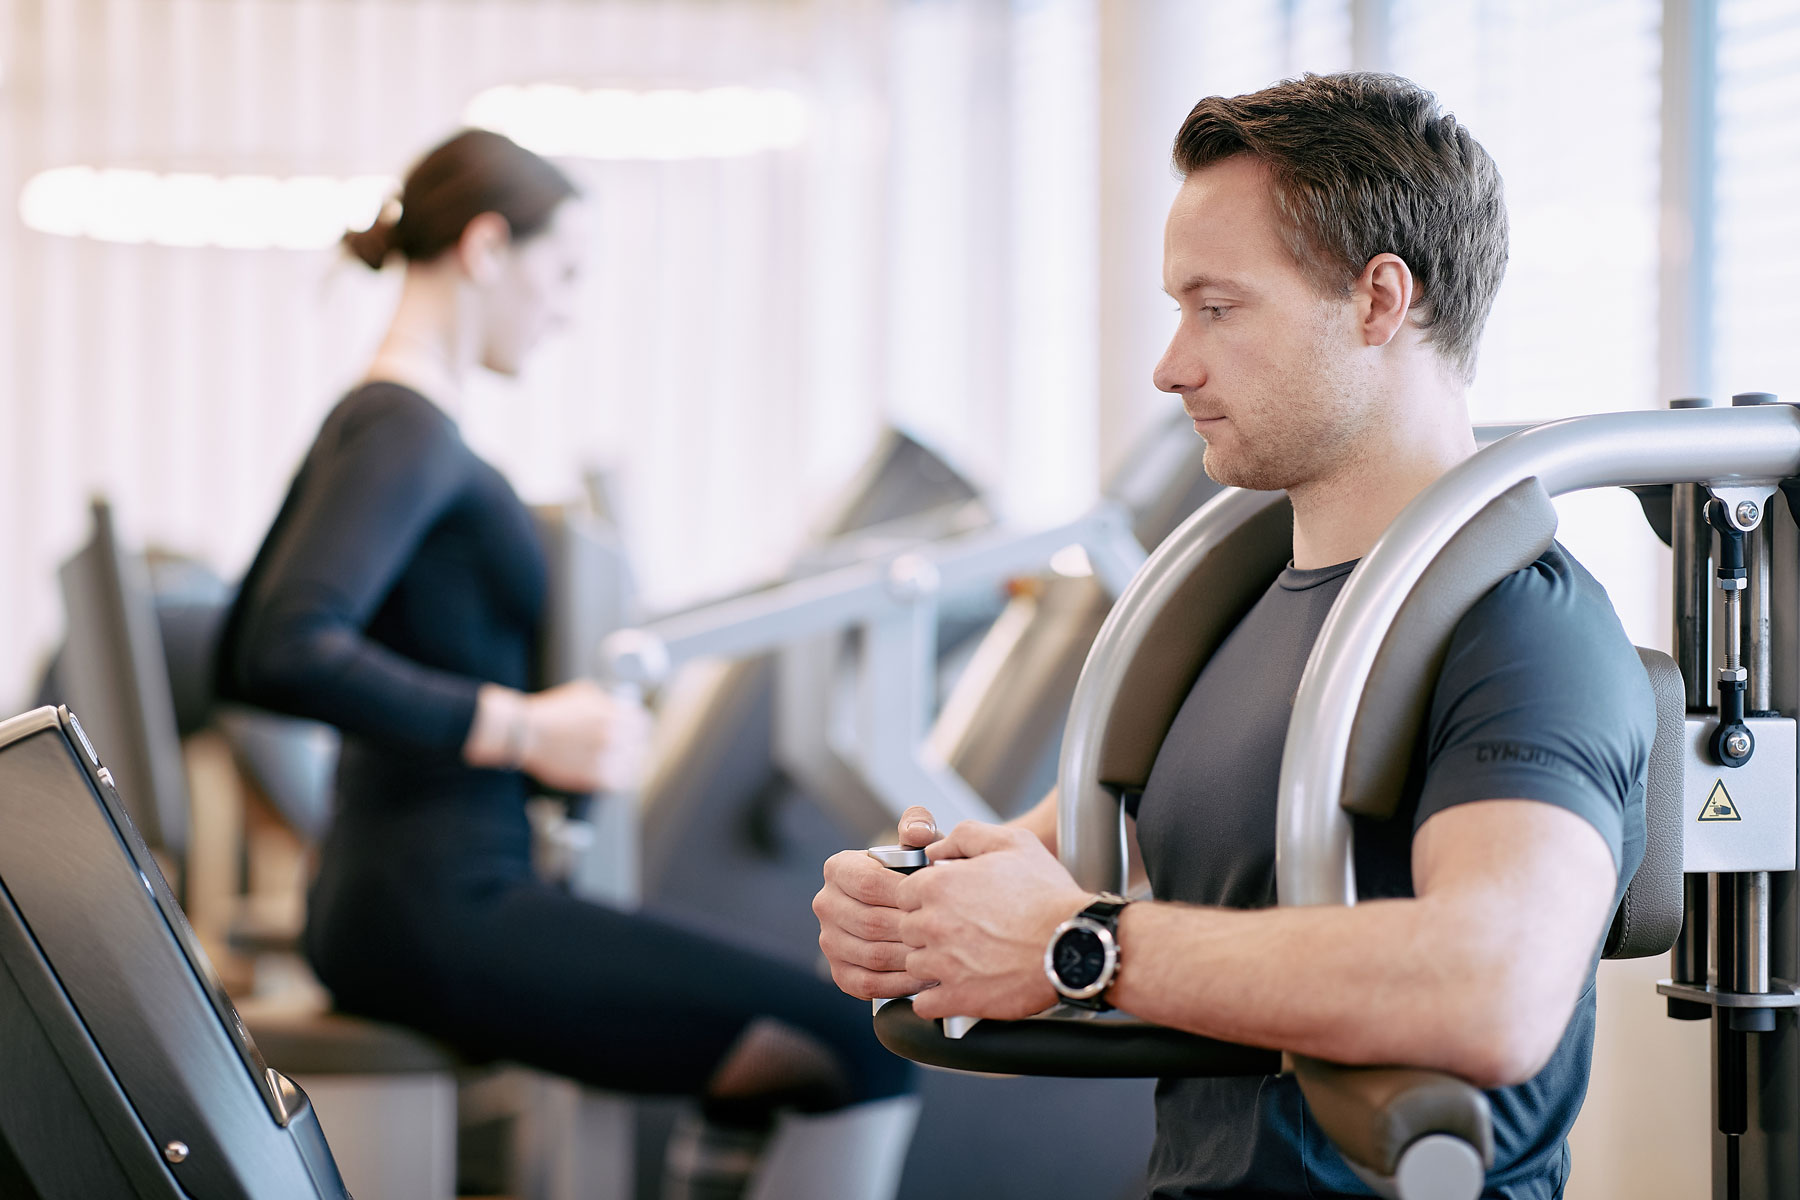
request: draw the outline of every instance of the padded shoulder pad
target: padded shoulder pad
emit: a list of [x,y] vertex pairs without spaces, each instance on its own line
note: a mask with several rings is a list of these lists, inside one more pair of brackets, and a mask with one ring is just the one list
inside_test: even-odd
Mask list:
[[1602,953],[1607,959],[1653,957],[1672,948],[1684,921],[1683,871],[1684,847],[1682,742],[1685,736],[1685,693],[1683,681],[1675,662],[1662,652],[1638,647],[1638,653],[1651,682],[1657,713],[1656,733],[1650,750],[1645,787],[1645,841],[1643,858],[1617,910]]
[[1144,787],[1165,737],[1205,662],[1277,577],[1292,554],[1292,510],[1284,495],[1229,531],[1190,570],[1177,589],[1157,611],[1146,614],[1150,623],[1121,681],[1106,720],[1097,778],[1124,791]]
[[1341,806],[1346,810],[1373,819],[1390,819],[1398,808],[1417,742],[1422,735],[1434,688],[1454,632],[1473,606],[1507,576],[1533,562],[1552,544],[1558,519],[1550,498],[1535,477],[1521,481],[1493,500],[1450,539],[1421,576],[1386,633],[1358,705],[1345,762]]

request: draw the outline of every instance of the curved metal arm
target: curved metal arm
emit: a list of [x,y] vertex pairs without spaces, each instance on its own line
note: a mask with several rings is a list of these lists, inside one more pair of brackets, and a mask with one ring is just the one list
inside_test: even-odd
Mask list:
[[1171,533],[1123,592],[1099,632],[1083,666],[1072,701],[1059,760],[1058,854],[1078,883],[1095,890],[1123,890],[1127,859],[1119,798],[1106,787],[1107,764],[1102,762],[1114,714],[1144,645],[1174,596],[1188,585],[1198,563],[1216,552],[1227,539],[1284,501],[1282,493],[1228,489],[1203,506]]
[[1666,482],[1743,483],[1775,481],[1800,472],[1800,411],[1784,406],[1617,413],[1573,418],[1527,429],[1484,449],[1430,485],[1404,509],[1351,574],[1320,633],[1298,689],[1284,751],[1278,791],[1277,890],[1282,905],[1355,903],[1349,817],[1341,808],[1342,773],[1357,705],[1385,632],[1421,575],[1454,534],[1499,494],[1534,476],[1552,496],[1590,488]]

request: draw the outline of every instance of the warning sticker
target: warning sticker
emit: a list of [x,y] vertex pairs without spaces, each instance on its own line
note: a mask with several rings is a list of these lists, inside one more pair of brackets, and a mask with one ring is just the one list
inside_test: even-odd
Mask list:
[[1741,819],[1737,808],[1721,780],[1716,781],[1697,819],[1701,822],[1724,821],[1737,821]]

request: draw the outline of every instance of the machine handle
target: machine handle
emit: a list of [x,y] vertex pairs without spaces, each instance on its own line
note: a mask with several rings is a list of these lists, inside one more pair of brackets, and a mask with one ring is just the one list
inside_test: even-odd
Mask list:
[[1495,1161],[1489,1100],[1481,1090],[1454,1076],[1432,1070],[1394,1067],[1349,1067],[1297,1055],[1290,1057],[1296,1078],[1313,1116],[1354,1171],[1383,1194],[1406,1200],[1429,1197],[1439,1200],[1475,1200],[1482,1192],[1486,1171]]
[[1219,1041],[1117,1015],[1070,1014],[1061,1009],[1019,1021],[982,1021],[960,1038],[945,1037],[937,1022],[919,1017],[905,997],[882,1005],[874,1017],[875,1033],[884,1046],[900,1056],[931,1066],[1001,1074],[1095,1078],[1261,1076],[1279,1073],[1282,1060],[1277,1052]]

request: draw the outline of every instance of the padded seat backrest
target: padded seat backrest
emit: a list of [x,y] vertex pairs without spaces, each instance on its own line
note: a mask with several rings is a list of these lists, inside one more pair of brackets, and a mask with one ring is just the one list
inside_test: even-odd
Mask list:
[[1678,668],[1670,656],[1640,646],[1637,651],[1648,675],[1656,701],[1657,724],[1646,773],[1645,800],[1645,842],[1643,858],[1619,906],[1602,950],[1606,958],[1639,958],[1660,955],[1672,947],[1681,930],[1684,916],[1683,877],[1684,844],[1682,743],[1686,732],[1685,688]]

